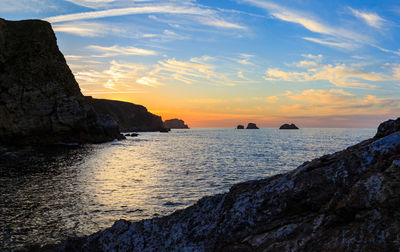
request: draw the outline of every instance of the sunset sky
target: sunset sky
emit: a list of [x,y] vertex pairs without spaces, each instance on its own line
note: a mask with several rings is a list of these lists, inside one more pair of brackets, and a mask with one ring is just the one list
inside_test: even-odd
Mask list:
[[49,21],[55,30],[59,45],[84,94],[99,98],[122,100],[144,105],[152,112],[159,115],[164,119],[181,118],[192,127],[234,127],[238,124],[256,123],[261,127],[276,127],[283,123],[295,123],[301,127],[375,127],[383,120],[400,116],[400,2],[396,0],[370,1],[345,1],[289,0],[275,1],[253,0],[161,1],[133,0],[14,0],[0,2],[0,17],[10,20],[31,19],[41,19]]

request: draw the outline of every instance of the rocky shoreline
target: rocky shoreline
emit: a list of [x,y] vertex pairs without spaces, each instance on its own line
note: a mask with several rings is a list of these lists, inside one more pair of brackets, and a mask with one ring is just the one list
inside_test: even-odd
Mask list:
[[400,247],[400,164],[400,119],[387,121],[381,124],[375,137],[341,151],[306,162],[293,171],[259,180],[242,183],[233,186],[228,193],[203,198],[192,206],[167,216],[134,222],[123,220],[118,221],[111,227],[88,237],[69,239],[56,246],[48,246],[37,248],[38,250],[59,251],[191,251],[348,251],[398,251]]

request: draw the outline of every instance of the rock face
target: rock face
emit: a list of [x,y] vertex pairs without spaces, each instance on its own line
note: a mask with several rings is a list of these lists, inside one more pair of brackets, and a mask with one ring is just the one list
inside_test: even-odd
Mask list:
[[138,105],[132,103],[112,100],[100,99],[92,99],[92,103],[94,107],[97,112],[103,115],[109,115],[117,121],[120,131],[125,132],[130,132],[134,131],[138,132],[145,131],[159,131],[164,128],[163,123],[161,117],[148,112],[144,106]]
[[382,124],[375,138],[367,140],[339,152],[321,157],[310,162],[306,162],[291,172],[270,177],[260,180],[241,183],[233,186],[228,193],[205,197],[189,208],[177,211],[169,216],[133,222],[119,220],[112,227],[87,237],[63,242],[57,249],[64,251],[72,250],[95,251],[270,251],[399,251],[400,244],[400,131],[394,131],[400,127],[400,120],[393,122]]
[[238,124],[237,129],[244,129],[244,126],[243,125],[239,125]]
[[17,21],[6,21],[0,18],[0,144],[47,144],[57,142],[101,142],[123,137],[119,133],[117,124],[110,116],[99,116],[87,100],[81,93],[79,87],[62,54],[59,50],[56,42],[56,38],[49,23],[37,20]]
[[300,129],[294,124],[284,124],[282,125],[281,125],[279,129]]
[[245,128],[248,129],[259,129],[256,125],[255,123],[248,123],[247,127]]
[[164,126],[167,128],[174,129],[189,129],[188,125],[185,124],[183,120],[177,119],[169,119],[171,120],[167,120],[164,122]]

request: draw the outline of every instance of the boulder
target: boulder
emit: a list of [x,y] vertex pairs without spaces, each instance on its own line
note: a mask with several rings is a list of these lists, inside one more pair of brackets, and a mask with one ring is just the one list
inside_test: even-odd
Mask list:
[[167,216],[133,222],[122,220],[116,222],[112,227],[86,237],[64,241],[57,247],[58,251],[67,251],[72,248],[77,251],[302,251],[400,251],[400,132],[393,123],[384,123],[386,135],[366,140],[347,149],[306,162],[290,172],[234,185],[227,193],[204,197],[192,206]]
[[281,125],[279,129],[300,129],[294,124],[284,124],[282,125]]
[[247,127],[245,128],[248,129],[259,129],[255,123],[248,123]]
[[239,125],[238,124],[237,129],[244,129],[244,126],[243,125]]
[[56,43],[56,38],[51,26],[48,22],[37,20],[15,21],[7,21],[0,18],[0,144],[11,145],[22,145],[49,144],[59,142],[68,143],[72,142],[81,143],[91,142],[95,143],[124,138],[119,132],[117,123],[110,116],[97,114],[93,107],[82,94],[76,81]]
[[164,123],[164,127],[172,129],[189,129],[188,125],[185,124],[183,120],[177,119],[169,119],[171,120],[166,120]]

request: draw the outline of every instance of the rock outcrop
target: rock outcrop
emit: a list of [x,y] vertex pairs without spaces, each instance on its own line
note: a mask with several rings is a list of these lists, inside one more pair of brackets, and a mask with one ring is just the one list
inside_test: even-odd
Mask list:
[[80,143],[89,142],[102,142],[124,137],[119,134],[118,125],[111,117],[98,115],[85,97],[81,94],[80,89],[62,54],[58,48],[55,35],[49,23],[39,20],[9,21],[0,18],[0,143],[9,145],[44,144],[59,142],[76,142]]
[[64,251],[72,250],[95,251],[316,251],[398,251],[400,246],[400,132],[400,120],[383,123],[375,137],[339,152],[321,157],[310,162],[306,162],[291,172],[270,177],[260,180],[241,183],[233,186],[228,193],[205,197],[189,208],[177,211],[169,216],[133,222],[122,220],[118,221],[111,227],[85,238],[73,239],[63,242],[57,249]]
[[255,123],[248,123],[247,127],[245,128],[248,129],[259,129]]
[[284,124],[282,125],[281,125],[279,129],[300,129],[294,124]]
[[236,129],[244,129],[244,126],[242,125],[238,125]]
[[153,114],[149,112],[144,106],[126,102],[112,100],[100,99],[92,99],[92,103],[94,107],[97,112],[103,115],[108,115],[112,117],[118,124],[121,132],[129,132],[136,131],[134,132],[153,131],[162,131],[164,128],[163,123],[161,117]]
[[169,119],[171,120],[167,120],[164,122],[164,126],[167,128],[174,129],[189,129],[188,125],[185,124],[183,120],[177,119]]

